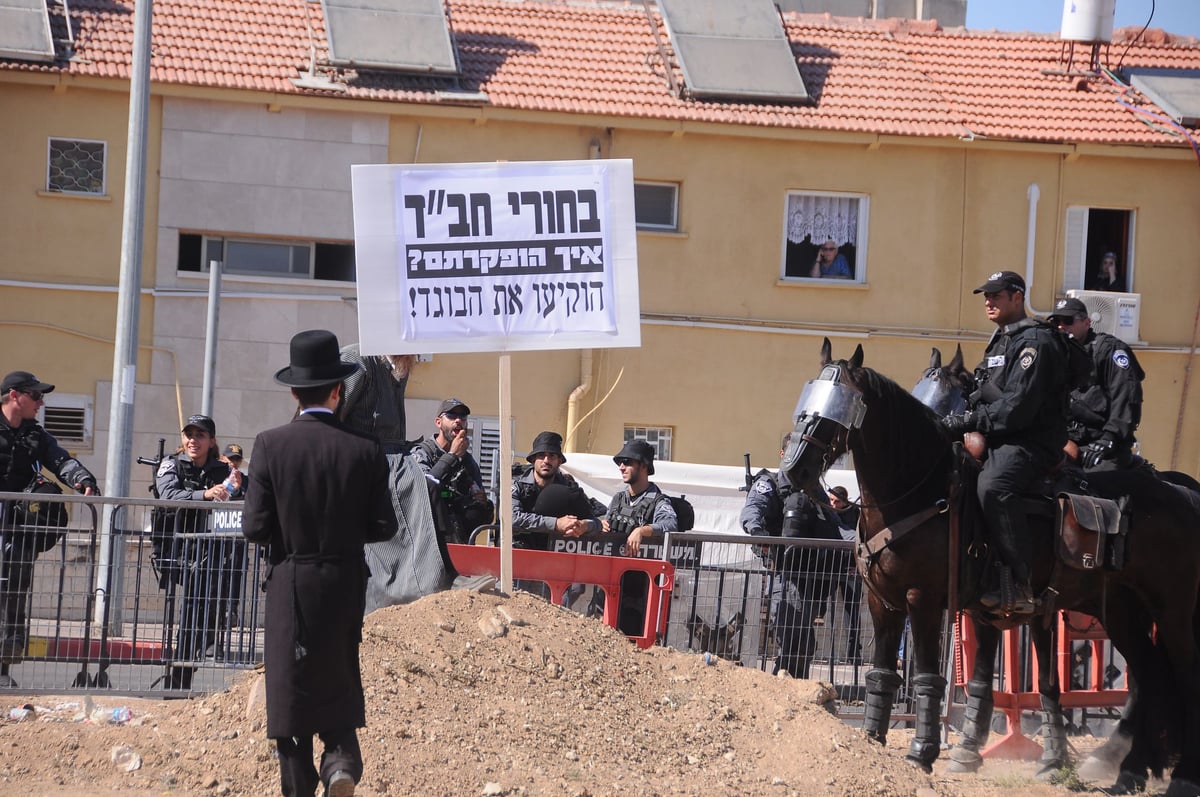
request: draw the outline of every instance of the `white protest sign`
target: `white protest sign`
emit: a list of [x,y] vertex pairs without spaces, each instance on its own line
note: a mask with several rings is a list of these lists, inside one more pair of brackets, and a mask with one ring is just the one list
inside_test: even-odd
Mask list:
[[352,173],[360,343],[363,354],[442,353],[640,346],[640,317],[631,160],[586,160],[544,162],[352,166]]

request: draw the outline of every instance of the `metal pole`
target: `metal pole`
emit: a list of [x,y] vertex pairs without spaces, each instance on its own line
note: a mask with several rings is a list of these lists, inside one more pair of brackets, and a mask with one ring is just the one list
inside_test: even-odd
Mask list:
[[215,387],[215,370],[217,351],[217,340],[219,319],[222,261],[212,260],[209,264],[210,273],[205,350],[205,361],[202,394],[202,414],[213,417],[213,395]]
[[[128,496],[132,445],[131,436],[136,375],[144,216],[147,113],[149,94],[153,1],[139,0],[134,6],[134,37],[132,59],[121,253],[104,495],[117,499]],[[104,512],[97,566],[98,584],[107,584],[106,576],[113,558],[112,513]],[[107,590],[99,589],[94,609],[94,621],[101,625],[106,612]]]

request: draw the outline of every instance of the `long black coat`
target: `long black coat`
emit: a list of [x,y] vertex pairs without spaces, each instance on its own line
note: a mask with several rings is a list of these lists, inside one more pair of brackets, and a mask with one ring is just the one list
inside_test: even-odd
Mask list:
[[249,541],[269,545],[266,590],[266,642],[267,736],[273,738],[308,735],[322,731],[364,727],[365,711],[358,656],[368,574],[363,544],[391,539],[398,527],[388,490],[388,468],[382,449],[374,438],[347,430],[328,413],[307,413],[287,425],[259,433],[253,447],[254,461],[243,516],[243,532]]

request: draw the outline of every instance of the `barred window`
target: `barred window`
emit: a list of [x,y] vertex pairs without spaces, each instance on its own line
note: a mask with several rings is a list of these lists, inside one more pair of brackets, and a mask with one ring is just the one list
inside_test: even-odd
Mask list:
[[629,442],[635,439],[643,440],[655,449],[655,456],[656,460],[668,461],[672,460],[673,427],[649,427],[626,425],[624,429],[623,442]]
[[47,190],[51,192],[104,195],[106,190],[105,172],[106,168],[106,142],[96,141],[50,138],[48,146]]

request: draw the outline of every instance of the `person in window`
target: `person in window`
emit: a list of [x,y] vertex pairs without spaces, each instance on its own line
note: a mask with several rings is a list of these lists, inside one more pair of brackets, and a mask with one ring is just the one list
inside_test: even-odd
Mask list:
[[819,247],[817,257],[811,269],[809,276],[813,278],[825,278],[848,279],[852,278],[851,270],[845,258],[839,251],[839,247],[833,239],[828,239]]
[[1106,252],[1103,256],[1098,270],[1088,285],[1086,289],[1101,291],[1124,292],[1126,289],[1123,280],[1118,271],[1116,256],[1114,252]]

